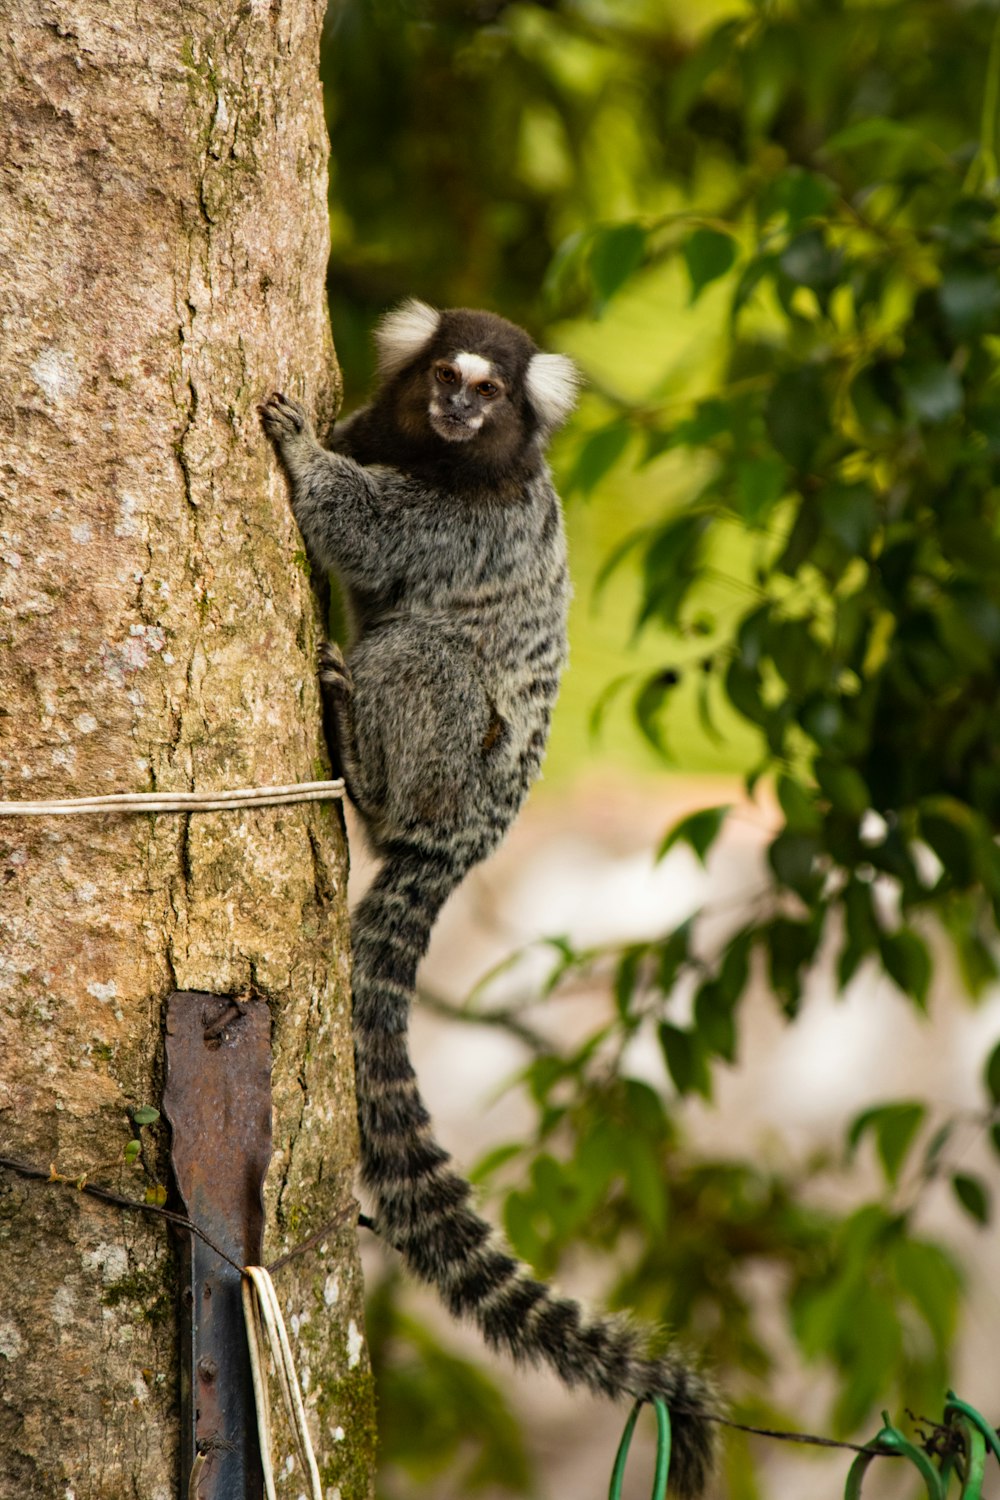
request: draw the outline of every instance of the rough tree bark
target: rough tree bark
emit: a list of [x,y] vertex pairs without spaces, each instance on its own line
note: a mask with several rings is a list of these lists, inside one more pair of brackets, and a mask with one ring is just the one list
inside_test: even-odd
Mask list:
[[[120,0],[0,0],[0,797],[41,798],[121,790],[215,788],[308,780],[325,771],[314,677],[315,622],[307,569],[278,472],[261,434],[254,405],[274,386],[302,395],[324,420],[333,413],[335,368],[325,310],[326,140],[317,71],[321,0],[171,0],[142,10]],[[219,814],[0,821],[0,1150],[137,1195],[166,1179],[168,1139],[162,1122],[142,1130],[141,1162],[126,1168],[122,1152],[137,1130],[129,1112],[161,1100],[164,998],[175,988],[264,995],[273,1015],[275,1151],[267,1183],[268,1257],[301,1240],[349,1203],[355,1142],[345,919],[346,862],[337,806]],[[0,1500],[170,1500],[179,1493],[175,1249],[161,1223],[100,1206],[65,1186],[25,1181],[0,1170]],[[352,1500],[370,1493],[372,1396],[361,1336],[361,1288],[352,1227],[291,1262],[276,1278],[303,1368],[326,1496]],[[301,1473],[292,1470],[281,1493],[301,1495]]]

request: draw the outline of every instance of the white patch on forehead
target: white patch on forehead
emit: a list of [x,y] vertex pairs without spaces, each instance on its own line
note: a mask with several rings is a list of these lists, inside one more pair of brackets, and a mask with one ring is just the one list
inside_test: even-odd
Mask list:
[[458,353],[454,358],[453,362],[462,374],[464,380],[470,384],[489,379],[494,375],[494,367],[492,362],[480,355],[466,351]]

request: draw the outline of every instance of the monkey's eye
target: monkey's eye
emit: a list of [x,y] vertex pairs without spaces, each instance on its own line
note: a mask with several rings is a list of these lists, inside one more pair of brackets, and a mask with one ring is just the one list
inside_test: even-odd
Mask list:
[[490,381],[482,381],[477,384],[476,388],[479,393],[485,397],[491,399],[495,397],[499,394],[499,387],[494,383]]
[[456,370],[452,366],[445,364],[441,364],[436,367],[435,375],[438,381],[446,385],[453,385],[457,383],[458,377]]

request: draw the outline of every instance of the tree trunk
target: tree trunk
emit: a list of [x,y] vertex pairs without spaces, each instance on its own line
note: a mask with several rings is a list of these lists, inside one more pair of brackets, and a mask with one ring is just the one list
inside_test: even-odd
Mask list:
[[[315,0],[206,0],[197,8],[172,0],[139,11],[116,0],[0,0],[0,797],[49,798],[124,790],[220,788],[311,780],[325,771],[314,671],[316,629],[307,568],[282,481],[259,427],[255,404],[274,387],[302,395],[324,424],[337,397],[324,291],[327,249],[326,140],[317,68],[323,6]],[[165,997],[180,988],[265,997],[272,1013],[274,1152],[266,1187],[266,1257],[274,1257],[350,1206],[355,1140],[342,821],[336,804],[242,812],[0,820],[0,1151],[137,1197],[168,1178],[169,1137],[162,1120],[139,1131],[131,1113],[162,1098]],[[0,1500],[169,1500],[188,1491],[179,1463],[177,1246],[160,1221],[98,1204],[69,1186],[25,1180],[0,1169]],[[361,1285],[350,1211],[347,1224],[275,1274],[291,1326],[327,1500],[358,1500],[370,1492],[372,1396],[361,1340]],[[297,1466],[281,1481],[289,1498],[306,1489]],[[142,1156],[128,1166],[124,1148],[139,1134]]]

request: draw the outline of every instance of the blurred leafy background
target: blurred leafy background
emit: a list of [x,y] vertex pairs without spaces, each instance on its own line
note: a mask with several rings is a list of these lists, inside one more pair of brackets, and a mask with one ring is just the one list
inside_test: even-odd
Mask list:
[[[795,1423],[768,1393],[776,1355],[744,1274],[763,1263],[779,1277],[790,1332],[802,1358],[833,1376],[828,1431],[854,1434],[886,1405],[939,1412],[963,1292],[962,1268],[920,1225],[929,1185],[949,1181],[957,1213],[988,1223],[993,1170],[969,1172],[953,1142],[970,1127],[1000,1154],[1000,1050],[984,1056],[976,1095],[961,1115],[923,1099],[884,1100],[851,1121],[840,1157],[764,1169],[750,1155],[692,1156],[682,1131],[686,1097],[711,1098],[715,1071],[737,1061],[747,986],[759,975],[792,1025],[819,952],[831,952],[838,985],[873,967],[923,1009],[937,972],[976,999],[998,978],[1000,767],[1000,219],[1000,6],[959,0],[587,0],[332,0],[322,64],[332,147],[330,308],[350,405],[362,400],[371,376],[370,325],[399,297],[496,308],[579,360],[588,381],[584,402],[553,456],[568,511],[574,574],[573,662],[555,725],[546,782],[557,789],[577,773],[598,729],[601,761],[637,778],[664,769],[735,774],[773,807],[765,898],[706,949],[698,919],[610,952],[555,945],[550,987],[604,975],[609,1000],[600,1026],[565,1050],[531,1031],[524,1082],[535,1109],[534,1133],[480,1164],[516,1249],[547,1275],[582,1245],[608,1266],[607,1300],[678,1328],[722,1373],[744,1420]],[[537,1494],[530,1464],[500,1390],[414,1318],[387,1280],[372,1297],[369,1336],[381,1383],[385,1500],[415,1492]],[[811,1185],[848,1164],[864,1141],[875,1143],[882,1186],[833,1207]],[[650,825],[650,845],[685,842],[705,861],[732,811],[717,800],[667,832]],[[657,1035],[666,1079],[660,1091],[629,1074],[628,1045],[639,1033]],[[726,1493],[759,1494],[754,1465],[740,1442],[730,1447]],[[475,1025],[481,996],[462,1012]]]

